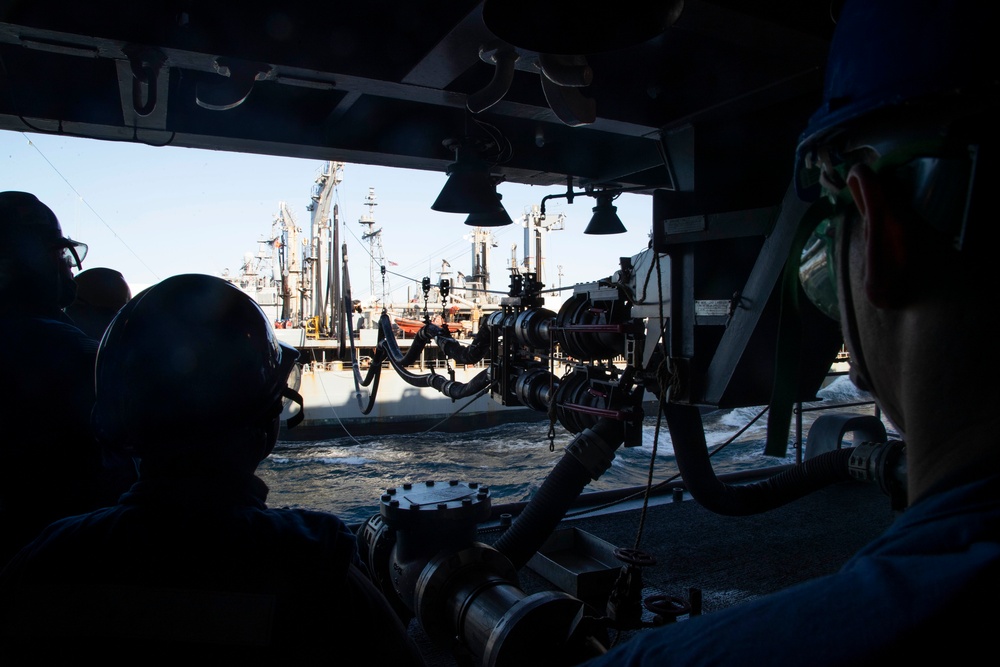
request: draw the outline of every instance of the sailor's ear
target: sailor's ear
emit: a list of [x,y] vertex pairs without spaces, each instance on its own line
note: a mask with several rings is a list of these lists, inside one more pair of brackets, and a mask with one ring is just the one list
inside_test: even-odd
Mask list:
[[865,276],[864,284],[867,297],[872,304],[879,308],[893,308],[903,305],[907,301],[908,277],[916,260],[906,227],[878,177],[867,164],[858,164],[851,169],[847,177],[847,185],[852,194],[864,226]]

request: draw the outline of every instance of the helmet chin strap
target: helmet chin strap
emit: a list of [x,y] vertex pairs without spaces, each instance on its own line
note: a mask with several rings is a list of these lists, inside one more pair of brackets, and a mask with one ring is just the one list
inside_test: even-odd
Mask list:
[[261,424],[270,424],[284,412],[284,403],[283,399],[287,399],[299,405],[299,410],[293,415],[287,419],[286,423],[288,428],[293,428],[299,424],[304,418],[304,404],[303,399],[299,393],[290,387],[286,386],[280,391],[279,397],[272,402],[269,407],[261,416]]
[[850,237],[849,220],[852,216],[848,215],[843,224],[841,246],[839,250],[840,264],[838,273],[841,286],[839,295],[842,302],[841,315],[843,327],[846,331],[848,346],[851,357],[851,365],[855,370],[856,383],[859,389],[866,391],[872,391],[871,383],[861,346],[861,341],[854,308],[852,292],[849,284],[850,270],[849,265],[850,261],[849,244]]
[[303,398],[298,392],[287,386],[281,390],[281,397],[289,399],[299,405],[299,409],[297,413],[291,416],[286,423],[289,429],[293,428],[299,424],[304,418],[304,409]]

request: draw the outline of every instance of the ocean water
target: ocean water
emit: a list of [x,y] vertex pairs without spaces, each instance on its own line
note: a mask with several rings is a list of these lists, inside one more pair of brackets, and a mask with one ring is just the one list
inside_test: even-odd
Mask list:
[[[347,437],[307,442],[279,442],[273,453],[258,467],[258,475],[270,486],[268,505],[274,507],[300,507],[333,512],[349,523],[362,523],[378,511],[380,497],[385,489],[411,482],[458,480],[490,486],[493,504],[527,501],[564,454],[563,450],[575,437],[557,424],[550,444],[548,421],[512,424],[458,434],[430,432],[387,436]],[[713,411],[703,416],[708,445],[717,474],[796,462],[796,451],[791,445],[785,459],[763,456],[767,421],[763,406]],[[666,421],[662,422],[658,432],[656,415],[647,415],[644,421],[641,446],[618,449],[611,468],[598,480],[591,482],[584,492],[646,485],[655,448],[652,483],[668,481],[678,474]],[[840,376],[816,395],[822,400],[802,405],[802,446],[812,421],[830,407],[859,414],[874,414],[870,396],[856,388],[846,376]],[[794,414],[790,442],[797,438]]]

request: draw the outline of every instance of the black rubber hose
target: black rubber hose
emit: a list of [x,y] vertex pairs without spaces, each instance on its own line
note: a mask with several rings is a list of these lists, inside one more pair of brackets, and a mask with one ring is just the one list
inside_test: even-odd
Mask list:
[[396,362],[390,359],[390,363],[403,380],[412,386],[421,387],[430,387],[445,395],[455,399],[470,397],[478,393],[489,386],[491,382],[489,369],[484,369],[467,383],[454,381],[443,375],[435,373],[418,374],[396,365]]
[[441,329],[432,325],[426,325],[423,330],[427,330],[429,334],[434,336],[438,345],[447,357],[461,364],[475,364],[484,358],[490,349],[491,345],[491,334],[489,326],[482,326],[469,344],[465,345],[450,337],[442,335]]
[[696,501],[710,511],[726,516],[744,516],[761,513],[776,508],[831,484],[852,479],[849,472],[848,463],[852,453],[851,449],[841,449],[830,451],[784,470],[762,481],[743,485],[729,485],[718,479],[711,464],[699,410],[696,406],[668,404],[664,409],[678,467],[686,487]]
[[392,330],[392,325],[387,313],[383,312],[379,321],[378,349],[384,351],[388,360],[394,361],[401,366],[409,366],[418,360],[425,346],[433,338],[424,330],[428,327],[422,328],[405,354],[401,352]]
[[459,399],[473,396],[489,386],[491,381],[489,369],[484,369],[467,383],[457,382],[437,373],[415,374],[406,367],[419,358],[419,353],[430,339],[429,325],[421,329],[407,354],[401,354],[392,332],[388,316],[384,312],[379,323],[380,328],[379,347],[373,364],[381,367],[382,360],[387,360],[401,378],[411,386],[422,387],[430,387],[453,399]]
[[[610,467],[616,449],[624,440],[624,422],[603,418],[590,429],[586,429],[576,436],[563,457],[548,475],[538,491],[534,493],[522,512],[494,544],[495,548],[509,559],[516,569],[522,568],[538,550],[554,530],[591,479],[596,479]],[[585,465],[572,451],[579,440],[596,439],[600,441],[598,448],[611,453],[591,466]]]

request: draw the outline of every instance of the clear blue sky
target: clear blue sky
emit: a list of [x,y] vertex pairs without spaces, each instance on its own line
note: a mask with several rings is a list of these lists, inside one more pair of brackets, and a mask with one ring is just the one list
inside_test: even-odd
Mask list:
[[[56,212],[65,234],[90,245],[84,268],[105,266],[122,271],[134,292],[171,275],[192,272],[220,275],[226,268],[236,273],[246,252],[256,252],[258,239],[268,235],[282,200],[307,234],[311,215],[306,208],[323,161],[101,141],[0,130],[0,189],[32,192]],[[340,210],[341,238],[347,241],[353,295],[363,299],[370,294],[368,242],[362,242],[360,218],[369,211],[365,202],[370,186],[376,190],[375,228],[381,228],[384,258],[391,263],[390,299],[401,299],[408,283],[428,275],[436,284],[443,259],[451,263],[451,271],[471,272],[471,245],[464,215],[436,212],[429,208],[447,179],[444,173],[396,169],[348,163],[335,198]],[[608,236],[584,236],[595,199],[578,196],[571,205],[561,198],[546,201],[548,215],[565,214],[564,230],[547,233],[544,262],[546,287],[554,287],[567,286],[610,276],[618,267],[618,257],[634,255],[647,247],[652,214],[649,196],[624,194],[614,202],[628,233]],[[546,195],[565,193],[565,188],[545,188],[504,183],[497,188],[515,224],[492,229],[497,245],[491,252],[491,290],[507,289],[507,266],[514,244],[519,262],[524,256],[524,233],[520,217]]]

